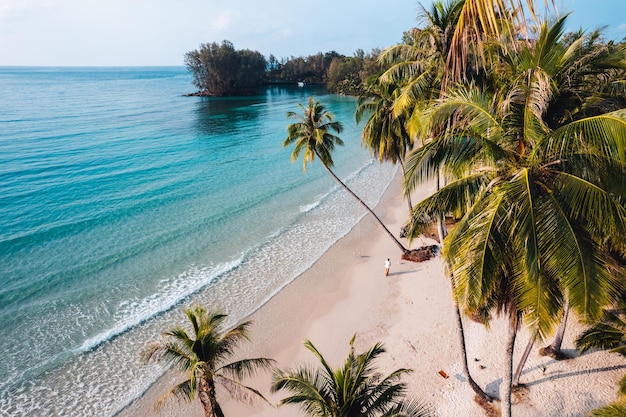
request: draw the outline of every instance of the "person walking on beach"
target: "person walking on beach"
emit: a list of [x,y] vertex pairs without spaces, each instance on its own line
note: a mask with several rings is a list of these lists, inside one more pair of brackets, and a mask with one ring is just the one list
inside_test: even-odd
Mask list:
[[387,260],[385,262],[385,276],[388,276],[390,267],[390,260],[388,257]]

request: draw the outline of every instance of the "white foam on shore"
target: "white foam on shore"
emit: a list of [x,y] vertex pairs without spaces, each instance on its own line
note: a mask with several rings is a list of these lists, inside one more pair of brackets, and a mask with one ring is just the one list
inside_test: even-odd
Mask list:
[[300,210],[301,212],[305,213],[309,212],[317,207],[321,204],[321,201],[317,201],[308,205],[302,206],[301,205]]
[[162,280],[160,284],[161,291],[141,300],[127,300],[118,306],[116,314],[117,325],[86,340],[75,353],[91,350],[124,332],[172,308],[188,297],[210,284],[224,274],[236,268],[243,263],[244,255],[237,259],[214,267],[194,267],[171,280]]
[[[49,415],[66,415],[71,403],[72,415],[76,417],[115,415],[139,396],[162,375],[163,368],[141,364],[140,352],[144,345],[174,325],[184,323],[181,308],[198,302],[209,308],[222,307],[229,315],[227,325],[232,325],[250,315],[311,266],[336,242],[348,233],[367,212],[347,193],[336,185],[294,223],[278,230],[266,241],[248,250],[238,258],[220,265],[191,267],[187,272],[160,282],[159,295],[121,303],[115,307],[116,325],[84,342],[75,358],[49,373],[17,388],[21,391],[20,399],[8,397],[0,398],[0,409],[15,410],[18,405],[21,410],[14,415],[29,415],[45,409]],[[346,179],[349,187],[372,208],[377,204],[397,171],[396,167],[382,166],[370,162]],[[99,401],[83,401],[86,395]],[[54,387],[54,390],[42,390],[38,387]],[[57,400],[63,396],[63,403]]]

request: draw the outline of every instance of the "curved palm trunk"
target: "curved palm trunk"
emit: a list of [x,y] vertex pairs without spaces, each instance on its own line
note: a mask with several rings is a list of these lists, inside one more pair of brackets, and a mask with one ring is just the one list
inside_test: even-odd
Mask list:
[[[467,379],[470,386],[477,396],[483,401],[488,402],[492,402],[493,398],[486,393],[476,382],[471,375],[469,370],[465,340],[464,335],[464,330],[460,308],[453,295],[453,300],[457,325],[459,340],[461,348],[463,371]],[[443,218],[439,218],[437,224],[438,231],[440,239],[440,243],[443,249],[443,241],[447,234],[446,226]],[[452,288],[453,294],[455,288],[454,281],[450,275],[448,278]],[[440,188],[439,178],[437,178],[437,189]],[[445,269],[449,271],[450,267]]]
[[517,330],[519,322],[519,314],[513,311],[510,315],[510,321],[509,330],[506,347],[505,362],[505,368],[501,388],[502,393],[501,397],[502,405],[502,417],[512,417],[512,403],[511,399],[513,366],[513,355]]
[[475,381],[471,375],[469,369],[467,357],[466,346],[464,336],[464,330],[462,320],[462,318],[458,304],[455,301],[454,305],[458,328],[458,333],[460,341],[462,357],[462,361],[463,371],[467,379],[470,386],[477,396],[483,401],[488,402],[492,402],[492,397],[487,394]]
[[540,355],[545,356],[549,356],[555,359],[562,359],[565,355],[562,353],[561,348],[565,333],[569,310],[569,303],[566,298],[563,308],[563,316],[556,333],[555,338],[551,344],[539,350]]
[[205,417],[225,417],[216,399],[215,392],[215,385],[213,380],[207,380],[203,378],[199,381],[199,397],[201,402],[203,406]]
[[534,344],[537,334],[536,336],[536,332],[530,339],[519,362],[514,375],[512,382],[513,386],[518,386],[520,383],[521,374]]
[[[334,179],[351,195],[373,216],[401,250],[403,254],[408,252],[408,249],[404,247],[400,241],[393,235],[380,219],[367,204],[366,204],[350,189],[341,181],[327,165],[323,163],[323,165],[325,168]],[[316,151],[316,153],[321,162],[323,160]]]

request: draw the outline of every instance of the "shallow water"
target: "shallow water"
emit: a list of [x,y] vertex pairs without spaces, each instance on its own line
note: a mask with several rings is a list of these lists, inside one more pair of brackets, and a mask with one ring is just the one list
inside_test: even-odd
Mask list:
[[344,145],[335,152],[336,172],[371,206],[376,203],[393,177],[396,168],[375,163],[360,144],[360,128],[354,124],[355,99],[325,94],[310,88],[272,87],[253,97],[210,99],[182,95],[195,89],[185,68],[5,68],[0,68],[1,111],[0,122],[0,335],[0,415],[15,416],[38,415],[111,416],[143,392],[163,370],[139,363],[140,346],[180,319],[180,307],[195,302],[224,307],[232,323],[250,314],[315,261],[365,214],[364,210],[334,183],[317,160],[302,174],[301,162],[289,163],[290,149],[281,148],[289,121],[284,115],[314,94],[345,124]]

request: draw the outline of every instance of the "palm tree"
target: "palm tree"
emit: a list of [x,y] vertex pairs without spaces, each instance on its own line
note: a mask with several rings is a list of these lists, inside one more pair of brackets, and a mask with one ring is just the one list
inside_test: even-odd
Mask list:
[[467,313],[486,315],[492,311],[507,315],[510,321],[502,399],[504,416],[510,416],[510,390],[512,379],[512,355],[516,332],[521,319],[540,339],[550,333],[561,315],[563,301],[566,295],[572,308],[585,318],[597,317],[603,307],[613,300],[621,284],[618,276],[623,273],[603,250],[605,241],[619,242],[626,229],[626,209],[623,204],[626,189],[620,181],[626,173],[624,151],[626,128],[626,113],[620,111],[572,120],[563,120],[553,129],[545,120],[554,86],[550,65],[563,29],[564,18],[550,27],[542,25],[539,38],[516,53],[509,53],[498,63],[507,73],[491,84],[460,86],[449,92],[428,114],[430,125],[446,127],[439,136],[412,154],[407,162],[409,172],[422,172],[426,167],[446,166],[453,179],[444,187],[415,207],[411,218],[409,236],[416,236],[424,222],[447,213],[460,213],[460,220],[445,241],[443,255],[451,268],[455,298]]
[[403,398],[407,388],[404,383],[398,382],[401,376],[410,371],[406,369],[399,369],[384,377],[375,371],[375,359],[386,351],[379,342],[366,352],[355,355],[354,344],[356,335],[350,340],[350,352],[342,368],[332,369],[324,357],[310,341],[305,341],[305,347],[312,352],[322,365],[319,369],[308,366],[301,366],[296,369],[275,372],[271,391],[287,390],[292,394],[281,400],[279,405],[298,404],[309,417],[350,417],[354,416],[373,417],[424,417],[434,415],[418,401],[407,401]]
[[295,144],[291,156],[291,162],[296,161],[303,153],[303,171],[306,172],[306,165],[317,157],[330,175],[352,196],[373,216],[401,250],[404,255],[409,252],[402,244],[388,229],[376,214],[350,189],[341,181],[331,169],[334,164],[332,157],[332,152],[337,145],[343,145],[343,141],[332,132],[339,134],[343,131],[343,125],[339,122],[334,120],[334,115],[325,108],[322,104],[311,97],[308,101],[308,107],[299,104],[302,114],[289,111],[286,116],[299,121],[288,126],[288,136],[283,143],[283,148]]
[[[565,119],[578,119],[582,117],[615,110],[626,107],[624,88],[626,65],[626,59],[625,48],[601,41],[601,32],[597,30],[587,35],[581,32],[570,34],[563,42],[568,52],[559,70],[554,77],[558,88],[551,107],[557,110],[548,113],[552,116],[548,123],[556,127]],[[569,305],[566,297],[563,308],[562,318],[552,343],[548,346],[544,347],[539,350],[540,355],[547,355],[559,360],[567,357],[561,351],[561,345],[564,337],[569,311]]]
[[[402,85],[401,93],[396,95],[393,105],[393,114],[409,115],[406,119],[407,126],[405,130],[416,136],[421,137],[421,145],[426,144],[436,135],[436,131],[426,129],[421,125],[423,113],[435,100],[445,95],[445,86],[443,82],[446,71],[446,60],[449,54],[453,36],[466,0],[453,0],[445,3],[440,1],[433,2],[430,11],[423,8],[420,17],[426,24],[425,28],[412,30],[412,44],[400,44],[385,50],[381,59],[391,66],[380,78],[381,83]],[[455,300],[454,305],[464,373],[470,386],[477,396],[480,405],[489,409],[492,398],[476,383],[470,372],[467,357],[462,316],[458,305]],[[421,172],[416,172],[413,165],[410,172],[404,172],[405,188],[407,196],[422,182],[435,179],[438,190],[441,186],[440,169],[435,166],[425,166]],[[445,213],[435,218],[438,226],[439,240],[443,246],[446,234]],[[446,276],[451,268],[446,267]],[[454,281],[448,276],[453,286]]]
[[[389,161],[394,164],[399,163],[404,178],[404,161],[406,153],[413,147],[413,140],[406,128],[406,115],[394,113],[394,103],[400,88],[392,83],[384,83],[378,78],[368,84],[364,93],[359,97],[355,117],[358,124],[369,114],[369,117],[364,127],[362,137],[363,145],[372,152],[374,156],[378,158],[379,162]],[[406,194],[409,210],[413,209],[410,194]]]
[[192,402],[197,394],[203,406],[206,417],[224,417],[223,413],[216,397],[216,384],[220,384],[232,395],[249,401],[255,398],[265,399],[257,390],[241,384],[239,380],[254,375],[259,370],[269,370],[273,368],[273,360],[264,358],[246,359],[226,363],[235,353],[237,347],[244,340],[248,340],[247,330],[251,322],[244,322],[225,332],[222,327],[227,315],[218,310],[208,312],[199,306],[183,310],[191,325],[191,334],[183,327],[177,326],[163,333],[166,339],[155,341],[144,350],[142,357],[145,362],[155,361],[177,366],[181,372],[186,373],[187,379],[174,386],[156,403],[157,407],[161,407],[169,395]]
[[[506,37],[510,40],[515,39],[520,32],[523,37],[530,39],[526,15],[529,13],[537,23],[539,17],[535,11],[535,0],[466,0],[463,6],[451,40],[449,52],[446,58],[446,69],[443,82],[456,81],[463,79],[468,70],[468,64],[478,67],[485,64],[485,55],[481,53],[475,54],[475,50],[482,50],[485,41]],[[543,3],[547,6],[549,2],[555,7],[555,1],[544,0]]]

